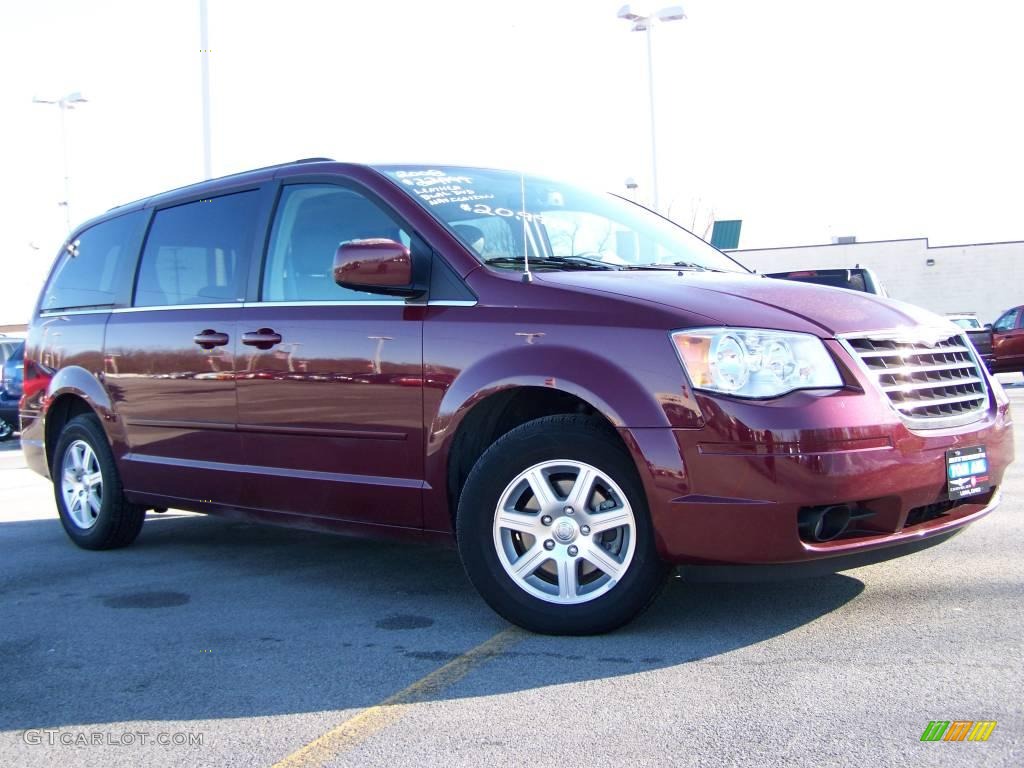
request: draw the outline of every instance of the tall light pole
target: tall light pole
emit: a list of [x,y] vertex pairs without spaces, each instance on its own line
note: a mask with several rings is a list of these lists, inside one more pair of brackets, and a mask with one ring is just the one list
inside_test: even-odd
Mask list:
[[201,86],[203,141],[203,166],[204,178],[209,179],[212,175],[212,162],[210,112],[209,44],[208,35],[207,10],[207,0],[199,0],[200,45],[201,61]]
[[657,211],[659,207],[659,195],[657,157],[657,144],[652,29],[656,21],[667,22],[686,19],[682,6],[672,6],[664,8],[652,14],[637,12],[629,5],[624,5],[618,12],[617,17],[632,23],[631,31],[646,33],[649,97],[650,124],[651,188],[651,207]]
[[68,147],[65,114],[66,110],[73,109],[75,104],[85,103],[88,101],[77,91],[68,94],[58,99],[42,99],[37,97],[33,98],[33,103],[57,105],[60,112],[60,121],[63,156],[64,184],[64,200],[59,204],[65,208],[66,225],[69,233],[71,229],[70,196],[70,188],[68,158]]

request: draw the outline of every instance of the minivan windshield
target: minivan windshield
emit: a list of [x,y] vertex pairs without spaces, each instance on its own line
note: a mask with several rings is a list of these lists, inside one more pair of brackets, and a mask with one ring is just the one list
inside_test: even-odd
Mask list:
[[446,166],[388,166],[377,167],[444,223],[483,262],[495,267],[522,270],[527,259],[531,269],[685,269],[749,273],[743,266],[679,226],[638,205],[608,193],[596,193],[555,181],[506,171]]

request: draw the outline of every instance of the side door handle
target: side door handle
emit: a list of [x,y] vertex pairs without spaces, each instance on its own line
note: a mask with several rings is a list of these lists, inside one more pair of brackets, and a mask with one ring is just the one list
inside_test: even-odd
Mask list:
[[202,348],[206,350],[211,350],[217,346],[226,346],[229,342],[229,335],[210,329],[205,329],[194,336],[193,341]]
[[272,329],[266,328],[262,328],[257,331],[244,333],[242,337],[242,343],[249,346],[253,346],[259,349],[266,350],[277,344],[281,343],[282,337]]

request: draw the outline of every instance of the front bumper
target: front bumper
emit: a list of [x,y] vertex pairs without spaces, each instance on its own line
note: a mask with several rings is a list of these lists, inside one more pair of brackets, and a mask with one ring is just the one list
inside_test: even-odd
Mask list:
[[[1008,404],[998,404],[990,393],[990,407],[981,420],[965,426],[939,430],[910,430],[875,392],[849,389],[830,393],[796,392],[774,401],[752,402],[697,395],[707,423],[702,429],[622,429],[622,436],[633,453],[646,490],[659,553],[668,562],[690,566],[795,566],[830,560],[817,568],[826,573],[857,566],[869,552],[871,563],[898,556],[914,544],[944,538],[995,509],[1004,471],[1015,457]],[[985,445],[989,459],[992,491],[949,508],[945,464],[946,450]],[[801,508],[848,503],[871,514],[852,530],[830,542],[803,541],[797,525]]]
[[677,572],[688,582],[742,582],[786,580],[826,575],[866,566],[915,553],[943,543],[961,533],[966,525],[995,510],[1001,502],[1001,493],[996,491],[989,502],[980,510],[968,516],[949,521],[945,524],[918,531],[916,535],[909,537],[903,536],[875,546],[800,562],[748,565],[680,565]]

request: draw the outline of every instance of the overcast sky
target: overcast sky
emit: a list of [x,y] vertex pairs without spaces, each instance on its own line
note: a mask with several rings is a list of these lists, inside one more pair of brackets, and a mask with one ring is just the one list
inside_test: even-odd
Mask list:
[[[662,24],[653,31],[662,207],[701,235],[709,218],[743,218],[741,248],[828,242],[833,235],[855,235],[861,240],[929,236],[934,244],[1024,239],[1024,43],[1024,3],[1007,0],[771,0],[690,0],[685,21]],[[214,175],[309,156],[354,160],[470,163],[537,171],[620,192],[628,175],[647,188],[649,142],[644,37],[616,18],[616,0],[288,0],[209,0]],[[0,20],[0,120],[6,182],[2,186],[0,323],[24,319],[64,233],[59,110],[30,103],[79,89],[90,101],[68,115],[72,216],[76,222],[127,201],[202,178],[198,0],[66,1],[5,3]]]

